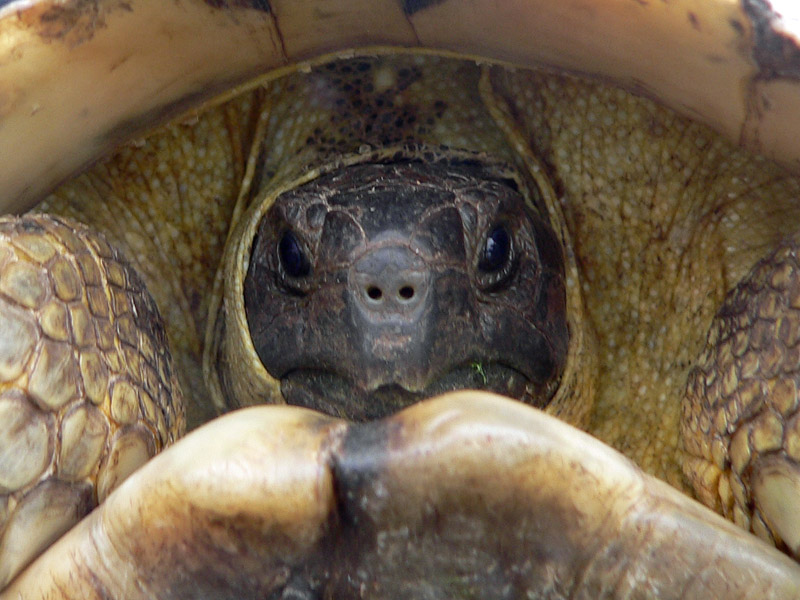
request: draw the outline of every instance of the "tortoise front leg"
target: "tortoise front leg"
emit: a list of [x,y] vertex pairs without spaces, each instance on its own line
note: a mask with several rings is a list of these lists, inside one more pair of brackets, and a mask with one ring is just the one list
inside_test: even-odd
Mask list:
[[681,432],[688,455],[683,470],[702,501],[760,537],[800,557],[800,415],[798,408],[800,374],[800,237],[795,236],[759,263],[727,297],[712,325],[705,350],[697,366],[690,375],[683,407]]
[[163,326],[154,304],[135,272],[103,238],[78,223],[41,215],[0,218],[0,590],[27,563],[103,500],[123,479],[183,431],[183,409],[181,394],[173,374]]

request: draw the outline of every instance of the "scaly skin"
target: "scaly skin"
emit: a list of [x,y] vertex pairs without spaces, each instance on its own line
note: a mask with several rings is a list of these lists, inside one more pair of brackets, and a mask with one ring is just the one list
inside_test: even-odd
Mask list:
[[139,466],[184,433],[183,400],[166,343],[166,333],[158,311],[140,279],[122,256],[94,231],[73,222],[40,215],[28,215],[20,219],[7,216],[0,219],[0,266],[0,327],[5,335],[0,354],[0,551],[0,586],[4,586],[15,573],[90,511]]

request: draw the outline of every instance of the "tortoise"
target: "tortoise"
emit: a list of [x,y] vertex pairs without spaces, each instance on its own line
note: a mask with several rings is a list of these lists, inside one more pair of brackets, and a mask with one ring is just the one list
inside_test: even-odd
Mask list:
[[[141,2],[9,3],[0,15],[4,46],[4,191],[9,211],[35,203],[69,172],[155,123],[179,119],[130,143],[50,194],[38,208],[62,216],[4,220],[2,265],[4,418],[2,567],[7,597],[343,597],[797,596],[798,570],[793,561],[685,497],[689,492],[791,554],[798,548],[793,520],[796,387],[795,175],[644,98],[563,72],[517,70],[419,53],[405,55],[368,45],[426,46],[530,66],[545,60],[559,68],[597,73],[669,102],[684,93],[669,59],[649,72],[632,69],[643,56],[552,59],[560,35],[528,36],[560,15],[531,4],[493,12],[481,2],[465,22],[442,28],[459,7],[452,2],[388,4],[375,34],[373,16],[345,3],[339,12],[312,2],[289,7],[263,2],[186,2],[167,8]],[[458,213],[489,301],[502,297],[508,273],[525,274],[525,257],[538,256],[543,301],[514,327],[532,327],[552,352],[530,380],[510,383],[495,357],[459,354],[456,387],[487,388],[523,397],[546,412],[478,391],[454,393],[361,425],[295,407],[257,407],[216,419],[160,454],[111,493],[132,469],[182,433],[182,391],[192,426],[208,418],[197,399],[208,395],[219,410],[282,398],[358,418],[379,416],[418,399],[414,394],[386,395],[375,415],[362,412],[374,395],[355,397],[339,376],[305,379],[296,395],[278,386],[268,363],[284,360],[292,348],[259,343],[249,310],[260,302],[265,284],[283,285],[296,298],[308,298],[309,244],[285,225],[301,212],[305,234],[314,222],[307,200],[364,183],[396,195],[410,176],[448,193],[450,214]],[[793,43],[759,2],[737,7],[711,4],[677,16],[686,31],[725,31],[739,42],[732,54],[704,54],[704,68],[757,63],[741,131],[724,84],[683,101],[683,109],[792,165],[791,129],[769,121],[792,106],[791,84]],[[378,251],[409,261],[395,301],[413,312],[432,281],[390,235],[379,240]],[[132,42],[104,63],[111,95],[128,81],[140,83],[104,107],[81,88],[99,65],[89,60],[108,40]],[[54,55],[70,63],[65,105],[79,120],[54,116],[44,100],[60,78],[30,78]],[[300,59],[347,47],[365,48],[273,71],[251,83],[241,83],[273,65],[266,56]],[[106,501],[11,582],[35,552],[99,500]],[[504,206],[520,208],[468,225],[476,197]],[[473,20],[501,24],[509,39],[488,45]],[[675,14],[636,4],[664,32],[676,27]],[[631,457],[648,475],[599,442],[545,413],[586,429]],[[198,32],[226,42],[231,54],[206,51]],[[365,303],[386,299],[375,281],[359,286]],[[187,53],[158,54],[161,31]],[[24,132],[42,132],[42,114],[54,128],[23,149]],[[164,79],[142,80],[141,68],[162,65]],[[172,252],[153,253],[153,240],[175,240]],[[373,372],[360,356],[346,373]],[[344,199],[313,209],[338,215]],[[210,59],[182,80],[197,55]],[[257,278],[277,255],[280,269]],[[42,506],[57,518],[46,523],[36,511]],[[165,279],[163,264],[185,265]],[[76,223],[78,215],[106,235]],[[612,13],[602,32],[618,26]]]

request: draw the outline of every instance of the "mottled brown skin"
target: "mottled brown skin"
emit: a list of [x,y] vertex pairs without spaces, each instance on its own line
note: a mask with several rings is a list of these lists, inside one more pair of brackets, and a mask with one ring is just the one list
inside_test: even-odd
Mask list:
[[[547,205],[551,224],[564,245],[567,305],[572,343],[561,384],[549,411],[577,424],[628,455],[644,469],[686,490],[679,437],[680,405],[688,373],[700,354],[713,318],[728,292],[760,258],[797,230],[799,182],[768,161],[743,153],[707,130],[645,100],[615,89],[562,76],[489,68],[435,58],[401,57],[333,64],[275,81],[150,136],[143,145],[130,145],[57,191],[42,208],[90,222],[119,243],[138,268],[164,314],[194,425],[226,403],[215,396],[220,380],[238,382],[232,405],[279,399],[261,365],[236,341],[219,341],[239,330],[235,303],[236,278],[219,257],[229,237],[225,258],[242,268],[250,243],[237,255],[238,235],[280,191],[348,162],[366,161],[379,149],[411,143],[439,149],[446,147],[486,155],[511,166],[524,178],[544,178],[555,192]],[[200,355],[208,356],[205,389],[200,373]]]

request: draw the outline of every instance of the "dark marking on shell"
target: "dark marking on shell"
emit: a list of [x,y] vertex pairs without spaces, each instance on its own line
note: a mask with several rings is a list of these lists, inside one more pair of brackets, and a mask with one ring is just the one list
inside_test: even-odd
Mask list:
[[403,0],[402,3],[403,10],[406,15],[410,16],[433,5],[442,3],[445,0]]
[[783,78],[796,80],[800,78],[800,42],[793,36],[779,27],[780,15],[774,11],[770,3],[766,0],[742,0],[742,7],[752,23],[754,39],[753,57],[761,70],[757,78],[764,80]]
[[[506,483],[506,470],[493,481],[487,471],[473,466],[469,457],[476,447],[457,452],[447,436],[420,444],[419,424],[401,415],[389,420],[350,427],[329,460],[336,498],[336,507],[327,546],[321,544],[314,563],[304,569],[305,580],[317,580],[317,598],[533,598],[543,586],[553,555],[566,555],[565,523],[574,520],[567,507],[549,505],[528,493],[524,486],[511,479]],[[436,457],[444,449],[451,464],[441,464]],[[553,597],[568,597],[562,589],[556,589]],[[475,486],[477,480],[492,490]],[[543,509],[548,515],[539,519]]]
[[106,27],[106,19],[111,12],[118,10],[132,11],[130,4],[123,0],[116,2],[101,2],[97,0],[77,0],[66,4],[49,2],[43,2],[18,13],[21,21],[38,34],[41,39],[46,42],[61,42],[71,46],[76,46],[91,40],[97,31]]
[[696,31],[700,31],[701,29],[698,17],[693,11],[687,11],[687,17],[689,21],[692,26]]
[[730,19],[729,23],[739,37],[745,37],[745,28],[743,24],[739,21],[735,19]]
[[385,465],[391,446],[397,444],[402,434],[402,424],[394,420],[384,420],[365,424],[353,424],[347,430],[336,453],[332,455],[331,467],[333,471],[340,523],[358,527],[369,527],[372,523],[364,514],[369,508],[360,500],[372,496],[371,492],[376,484],[380,485],[381,480],[387,476]]
[[226,10],[243,8],[261,11],[271,15],[272,11],[268,0],[205,0],[208,5],[214,8]]

